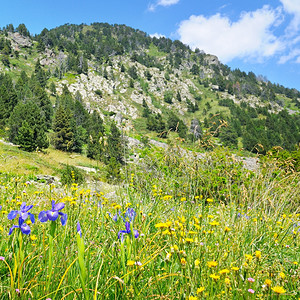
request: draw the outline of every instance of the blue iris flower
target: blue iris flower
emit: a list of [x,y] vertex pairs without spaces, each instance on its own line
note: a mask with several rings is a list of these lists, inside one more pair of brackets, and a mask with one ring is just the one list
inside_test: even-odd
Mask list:
[[[122,239],[121,240],[122,243],[124,239],[124,235],[127,234],[131,234],[130,223],[131,222],[126,222],[125,225],[125,229],[127,230],[120,230],[118,233],[118,239]],[[138,230],[133,229],[133,234],[135,238],[138,238],[139,236]]]
[[29,216],[32,223],[35,223],[35,218],[33,214],[28,211],[34,206],[32,205],[26,206],[26,204],[24,201],[21,205],[20,210],[15,210],[11,211],[8,215],[8,219],[11,220],[15,218],[18,214],[22,220],[25,221],[28,217]]
[[80,236],[81,237],[82,237],[82,233],[81,228],[79,221],[77,223],[77,232]]
[[28,224],[24,223],[24,218],[23,220],[20,216],[19,219],[19,225],[13,225],[9,230],[9,234],[10,236],[15,228],[20,228],[20,229],[22,233],[27,235],[30,234],[31,230]]
[[124,215],[124,217],[122,217],[124,222],[126,222],[128,220],[131,222],[133,222],[134,218],[135,218],[136,214],[135,210],[132,208],[128,208]]
[[47,222],[48,220],[52,221],[56,221],[59,215],[61,216],[61,224],[64,226],[66,224],[67,220],[67,214],[60,212],[64,207],[66,205],[63,203],[57,203],[56,205],[54,200],[52,200],[52,209],[47,211],[41,211],[39,214],[38,219],[42,222]]

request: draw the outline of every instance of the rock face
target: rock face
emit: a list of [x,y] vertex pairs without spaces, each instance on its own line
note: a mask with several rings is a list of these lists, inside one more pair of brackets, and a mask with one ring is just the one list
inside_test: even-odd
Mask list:
[[32,43],[28,37],[25,37],[20,34],[17,32],[13,33],[8,33],[13,42],[15,43],[17,47],[31,47],[32,45]]

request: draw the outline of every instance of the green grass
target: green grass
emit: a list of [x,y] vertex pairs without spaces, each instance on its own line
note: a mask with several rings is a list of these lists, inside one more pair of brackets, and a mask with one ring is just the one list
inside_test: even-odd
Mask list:
[[[204,161],[190,157],[182,157],[176,148],[166,150],[144,149],[144,164],[125,166],[127,179],[123,187],[112,187],[116,194],[111,196],[103,195],[109,190],[103,185],[97,187],[73,185],[65,188],[43,185],[28,184],[26,177],[0,174],[0,203],[2,207],[0,214],[0,299],[191,299],[295,299],[299,299],[299,195],[299,173],[286,173],[270,161],[257,173],[245,170],[231,158],[231,153],[221,149],[211,152],[209,158]],[[18,219],[8,220],[7,215],[11,210],[19,210],[22,201],[35,206],[29,211],[35,215],[36,222],[32,224],[26,219],[31,229],[30,235],[21,234],[18,227],[11,235],[7,234],[12,225],[18,223]],[[66,205],[59,211],[68,215],[67,223],[62,227],[60,217],[55,221],[40,222],[37,217],[41,211],[51,209],[51,199]],[[76,229],[78,220],[81,226],[81,239]],[[131,224],[126,230],[122,217]],[[283,294],[277,296],[278,287],[282,288]]]

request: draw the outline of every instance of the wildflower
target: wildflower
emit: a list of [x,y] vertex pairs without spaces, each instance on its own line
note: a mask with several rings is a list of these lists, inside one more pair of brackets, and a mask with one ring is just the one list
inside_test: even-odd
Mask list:
[[205,290],[205,287],[199,287],[201,288],[197,288],[197,295],[201,293]]
[[231,228],[230,228],[226,226],[224,229],[225,232],[227,232],[231,231]]
[[158,223],[154,225],[156,228],[169,228],[172,224],[172,222],[170,221],[165,222],[167,223]]
[[198,298],[194,296],[189,296],[189,298],[187,299],[192,300],[197,300]]
[[0,261],[4,261],[5,259],[5,257],[1,256],[0,257]]
[[209,198],[208,197],[207,202],[212,203],[213,201],[213,199]]
[[131,266],[135,265],[135,262],[131,260],[130,260],[128,261],[127,262],[127,266]]
[[208,223],[212,226],[216,226],[220,225],[220,223],[216,221],[213,221]]
[[207,265],[209,268],[214,267],[215,267],[219,264],[215,261],[209,261],[208,260]]
[[222,275],[223,274],[227,274],[231,271],[227,269],[223,269],[218,272]]
[[269,288],[271,285],[271,280],[270,279],[266,279],[265,282],[265,283]]
[[197,258],[194,263],[196,268],[199,268],[200,262],[199,258],[198,260]]
[[253,289],[248,289],[248,292],[252,294],[256,293],[255,292]]
[[283,280],[286,276],[285,273],[281,272],[279,274],[279,278],[280,276]]
[[212,273],[209,277],[215,280],[221,279],[220,278],[220,276],[215,274],[214,272],[213,275]]
[[226,277],[224,281],[226,285],[230,285],[230,283],[231,283],[229,278]]
[[59,211],[63,209],[65,205],[64,203],[57,203],[56,205],[54,200],[52,200],[52,209],[47,211],[41,211],[39,214],[38,219],[42,222],[47,222],[48,220],[52,221],[56,221],[59,215],[61,216],[61,224],[64,226],[66,224],[67,220],[67,214],[60,212]]
[[261,259],[261,251],[255,251],[255,255],[257,259]]
[[247,261],[251,262],[253,258],[253,256],[248,254],[245,254],[245,257]]
[[181,258],[181,263],[182,265],[186,265],[186,259],[185,258]]
[[22,233],[27,235],[30,234],[31,230],[28,224],[24,223],[24,218],[23,220],[20,216],[19,219],[19,225],[13,225],[9,230],[9,234],[10,236],[15,228],[20,228],[20,229]]
[[[126,230],[120,230],[118,233],[118,239],[122,239],[121,240],[123,243],[124,234],[131,234],[130,223],[131,222],[126,222],[125,225]],[[133,229],[133,233],[135,238],[138,238],[139,236],[138,230]]]
[[255,279],[250,277],[251,278],[246,279],[249,280],[247,281],[252,283],[256,280]]
[[35,216],[28,211],[34,206],[32,205],[26,206],[26,204],[24,201],[21,205],[20,210],[14,210],[9,213],[7,217],[10,220],[14,219],[19,213],[20,218],[22,218],[24,222],[28,217],[29,216],[32,223],[36,222],[35,221]]
[[166,259],[168,262],[171,258],[172,254],[171,253],[167,253],[166,258]]
[[273,291],[279,295],[280,294],[282,294],[286,292],[286,290],[282,287],[278,286],[274,286],[276,287],[272,288]]
[[136,215],[136,213],[134,209],[132,208],[127,208],[127,212],[126,210],[124,217],[122,217],[124,222],[125,222],[129,220],[129,222],[132,222],[134,219]]
[[79,221],[77,223],[77,232],[80,236],[81,239],[82,236],[81,227]]

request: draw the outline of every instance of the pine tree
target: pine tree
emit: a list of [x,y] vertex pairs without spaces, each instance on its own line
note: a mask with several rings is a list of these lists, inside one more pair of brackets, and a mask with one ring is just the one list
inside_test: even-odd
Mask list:
[[115,123],[111,123],[110,129],[110,133],[107,138],[107,144],[106,151],[107,157],[106,161],[107,163],[112,159],[110,158],[115,158],[118,163],[123,164],[124,162],[124,150],[122,138],[121,134]]
[[71,118],[69,110],[65,109],[63,105],[59,105],[59,106],[56,112],[53,124],[54,137],[53,140],[54,147],[59,150],[66,151],[72,151],[74,140],[74,134],[72,131],[71,122]]

